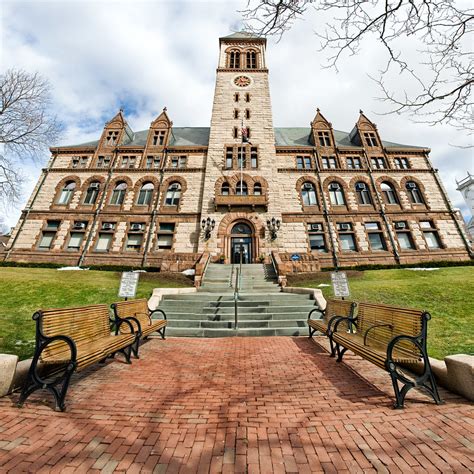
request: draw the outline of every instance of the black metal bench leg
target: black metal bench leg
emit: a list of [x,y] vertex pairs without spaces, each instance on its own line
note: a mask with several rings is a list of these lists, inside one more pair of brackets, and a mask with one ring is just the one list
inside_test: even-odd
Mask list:
[[340,348],[342,347],[340,345],[336,343],[337,361],[337,362],[341,362],[344,354],[347,350],[348,349],[344,347]]
[[166,327],[163,327],[159,329],[158,332],[161,336],[163,340],[165,339],[165,335]]
[[336,348],[334,343],[332,339],[332,335],[328,333],[328,337],[330,346],[330,357],[335,357],[336,353]]
[[139,350],[140,340],[140,336],[137,336],[136,340],[135,341],[131,346],[131,350],[135,358],[139,359]]

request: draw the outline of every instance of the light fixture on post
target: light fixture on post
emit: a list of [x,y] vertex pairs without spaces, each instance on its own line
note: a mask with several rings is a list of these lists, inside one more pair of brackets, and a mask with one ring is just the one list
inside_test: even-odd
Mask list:
[[271,240],[275,240],[277,237],[277,232],[280,228],[280,224],[281,224],[279,219],[275,219],[275,216],[271,219],[267,220],[267,227],[270,233],[271,239]]
[[214,228],[216,223],[214,219],[211,220],[209,217],[206,219],[202,219],[201,223],[201,227],[204,233],[204,239],[207,240],[211,237],[211,233]]

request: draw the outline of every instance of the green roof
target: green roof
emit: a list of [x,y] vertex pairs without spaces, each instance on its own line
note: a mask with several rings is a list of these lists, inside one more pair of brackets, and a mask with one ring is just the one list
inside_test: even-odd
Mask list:
[[221,40],[229,39],[232,40],[257,40],[266,41],[266,39],[262,36],[257,35],[253,33],[242,31],[238,31],[240,32],[235,32],[229,35],[222,37],[218,38]]
[[[209,127],[172,127],[172,136],[169,145],[178,147],[195,146],[208,146],[210,129]],[[283,147],[295,147],[314,146],[310,141],[311,128],[307,127],[299,128],[292,127],[274,128],[275,138],[275,145]],[[127,135],[122,145],[142,147],[146,145],[148,130],[135,132],[127,141]],[[351,141],[350,133],[336,130],[333,130],[337,147],[358,147],[359,145]],[[427,147],[422,147],[402,144],[386,141],[382,141],[382,145],[387,148],[400,148],[423,149]],[[98,140],[76,145],[71,146],[98,146]]]

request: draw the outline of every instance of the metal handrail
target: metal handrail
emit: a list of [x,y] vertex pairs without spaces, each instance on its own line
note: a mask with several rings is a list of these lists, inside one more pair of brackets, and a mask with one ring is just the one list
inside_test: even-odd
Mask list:
[[230,279],[229,280],[229,287],[233,287],[233,281],[234,269],[235,265],[236,264],[232,263]]
[[238,329],[238,301],[239,297],[240,281],[239,269],[236,269],[236,273],[234,291],[234,329]]

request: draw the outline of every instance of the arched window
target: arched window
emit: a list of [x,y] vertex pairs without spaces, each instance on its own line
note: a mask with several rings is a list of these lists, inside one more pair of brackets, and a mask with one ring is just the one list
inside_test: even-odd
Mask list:
[[381,189],[382,193],[385,203],[390,204],[398,204],[399,202],[396,192],[391,184],[387,182],[382,182],[381,185]]
[[100,183],[96,181],[90,183],[86,193],[86,195],[84,199],[84,204],[88,205],[92,205],[95,204],[97,198],[99,193],[100,187]]
[[221,187],[221,195],[229,195],[230,193],[230,189],[229,184],[228,182],[224,182]]
[[308,206],[312,206],[317,205],[317,200],[316,196],[315,187],[313,183],[309,182],[304,182],[301,189],[301,194],[303,205]]
[[151,182],[147,182],[141,187],[138,198],[137,203],[139,205],[149,205],[151,202],[154,189],[154,187],[152,183]]
[[236,187],[236,194],[239,195],[248,195],[248,189],[247,185],[245,181],[241,181],[239,180]]
[[119,182],[115,187],[113,190],[111,199],[110,204],[115,205],[121,205],[124,201],[127,189],[127,184],[124,182]]
[[339,183],[335,182],[333,182],[329,184],[329,191],[330,201],[332,205],[345,205],[345,200],[343,191],[342,187]]
[[415,182],[411,181],[406,183],[406,189],[411,202],[415,204],[424,204],[424,201],[423,196],[419,187]]
[[254,184],[254,195],[262,195],[262,188],[261,184],[257,182],[257,183]]
[[68,181],[64,186],[62,190],[58,200],[58,204],[64,205],[68,205],[71,200],[76,187],[76,183],[73,181]]
[[357,182],[355,185],[355,190],[357,195],[358,203],[364,205],[368,205],[372,204],[372,200],[369,188],[367,184],[363,182]]
[[233,69],[239,69],[240,67],[240,58],[241,54],[240,51],[231,51],[229,55],[229,67]]
[[178,183],[171,183],[167,191],[165,201],[165,205],[170,206],[178,206],[180,201],[181,193],[181,185]]
[[256,69],[257,67],[257,53],[254,51],[250,51],[246,53],[246,67],[249,69]]
[[234,225],[231,232],[233,234],[252,234],[252,230],[249,225],[241,222]]

